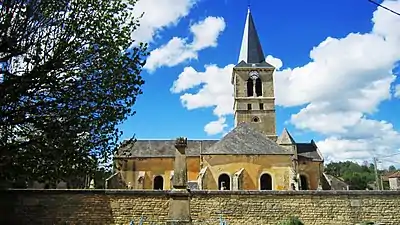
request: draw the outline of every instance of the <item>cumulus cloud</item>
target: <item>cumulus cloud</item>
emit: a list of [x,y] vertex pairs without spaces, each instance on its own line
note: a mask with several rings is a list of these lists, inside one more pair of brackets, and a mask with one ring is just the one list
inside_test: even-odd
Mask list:
[[372,156],[377,156],[385,162],[390,162],[395,163],[400,161],[400,136],[399,132],[394,130],[391,123],[384,121],[378,121],[365,118],[361,118],[354,126],[347,128],[349,129],[347,134],[341,137],[340,135],[333,135],[321,141],[318,141],[317,144],[322,151],[324,155],[328,157],[328,160],[335,160],[335,161],[352,159],[361,162],[364,160],[371,160]]
[[[317,143],[325,157],[336,160],[371,158],[371,154],[389,154],[399,151],[400,143],[400,133],[394,130],[390,122],[371,120],[369,116],[377,111],[381,102],[391,98],[391,89],[396,76],[392,73],[400,59],[400,29],[392,29],[400,26],[400,18],[393,14],[381,8],[377,8],[372,17],[373,27],[369,33],[351,33],[342,38],[328,37],[310,51],[310,63],[294,68],[285,68],[281,60],[269,55],[265,59],[279,70],[274,73],[276,104],[286,107],[306,105],[299,112],[291,116],[290,122],[298,129],[312,131],[324,134],[327,138]],[[230,80],[233,65],[229,65],[223,68],[219,68],[215,66],[207,67],[205,71],[197,71],[190,67],[184,69],[175,83],[172,89],[175,93],[181,93],[181,99],[185,108],[192,109],[206,107],[215,107],[214,113],[219,118],[232,112],[232,96],[233,90]],[[400,1],[386,0],[382,4],[396,11],[400,11]],[[218,76],[224,80],[216,83],[210,79],[204,79],[212,71],[219,71]],[[218,90],[219,95],[210,94],[209,89],[211,85],[213,90]],[[217,101],[218,98],[225,101]]]
[[[400,31],[392,27],[400,27],[400,18],[379,8],[374,13],[372,20],[374,24],[371,32],[364,34],[352,33],[341,39],[329,37],[310,52],[311,62],[303,66],[292,69],[285,69],[276,73],[276,87],[277,104],[285,106],[308,105],[296,114],[292,115],[290,121],[295,127],[325,134],[328,138],[317,143],[324,154],[335,160],[354,159],[364,159],[369,158],[373,155],[385,155],[398,152],[400,147],[400,133],[394,130],[392,124],[384,121],[369,120],[367,116],[377,111],[381,102],[391,98],[391,87],[396,77],[393,73],[397,63],[400,59]],[[400,1],[384,1],[385,5],[396,10],[400,10]]]
[[213,121],[209,123],[204,127],[204,131],[209,135],[213,135],[221,133],[223,133],[227,127],[226,120],[226,118],[222,117],[221,116],[218,120],[214,121]]
[[196,3],[199,0],[139,0],[133,9],[133,14],[137,17],[143,14],[143,16],[140,20],[140,25],[136,31],[132,34],[133,38],[138,42],[152,42],[158,34],[158,32],[162,30],[171,26],[175,26],[179,21],[182,18],[188,15],[191,9]]
[[[232,64],[220,69],[217,65],[205,65],[205,72],[199,72],[191,67],[186,67],[174,83],[171,89],[173,93],[183,93],[180,98],[184,106],[189,110],[207,107],[215,107],[213,113],[219,117],[225,116],[233,112],[233,98],[232,87],[226,89],[226,84],[230,85],[231,73],[234,65]],[[195,93],[186,92],[198,86],[202,87]]]
[[[225,116],[231,114],[233,111],[233,94],[230,82],[232,69],[235,65],[231,64],[221,68],[215,65],[205,65],[205,72],[199,72],[191,67],[186,67],[175,82],[171,88],[171,92],[176,93],[183,93],[180,98],[184,106],[189,110],[207,107],[215,107],[213,111],[214,115],[218,116],[218,121],[213,121],[205,125],[204,131],[209,135],[214,135],[225,132],[224,128],[227,128],[226,120]],[[199,86],[202,86],[196,93],[191,93],[187,91]]]
[[150,55],[147,60],[146,64],[144,68],[151,72],[152,72],[158,68],[164,66],[172,67],[191,59],[197,59],[198,55],[198,52],[206,48],[213,47],[217,47],[217,40],[222,31],[225,29],[225,23],[223,18],[219,17],[207,17],[206,19],[198,23],[194,24],[190,27],[190,30],[193,35],[193,42],[188,43],[186,38],[173,37],[168,43],[158,48],[151,51]]

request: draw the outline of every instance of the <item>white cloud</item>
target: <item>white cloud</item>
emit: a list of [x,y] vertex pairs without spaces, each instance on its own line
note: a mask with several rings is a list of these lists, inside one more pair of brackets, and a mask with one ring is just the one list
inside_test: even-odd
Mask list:
[[[230,84],[231,74],[234,65],[231,64],[223,68],[220,68],[215,65],[205,65],[205,72],[199,72],[191,67],[186,67],[174,83],[171,89],[172,93],[178,93],[187,92],[182,94],[180,98],[184,106],[189,110],[194,109],[208,107],[215,107],[213,113],[219,117],[221,117],[233,113],[233,101],[232,88]],[[189,91],[189,90],[198,86],[202,87],[194,93]],[[228,83],[230,88],[225,88]]]
[[[372,158],[371,154],[386,155],[397,152],[400,147],[400,135],[389,122],[372,120],[367,117],[376,112],[379,108],[380,103],[391,98],[391,86],[396,77],[392,72],[400,58],[400,29],[392,29],[400,26],[400,18],[393,14],[381,8],[377,8],[372,17],[373,27],[370,33],[351,33],[342,38],[329,37],[310,51],[310,62],[300,67],[277,70],[274,76],[275,84],[276,104],[287,107],[307,105],[291,117],[290,122],[297,128],[324,134],[328,138],[318,142],[321,151],[328,158],[336,160],[353,159],[365,159]],[[184,69],[172,89],[176,93],[181,93],[181,100],[186,108],[193,109],[204,107],[215,107],[214,114],[221,118],[221,110],[227,114],[232,112],[232,94],[233,90],[230,80],[232,64],[224,68],[212,67],[212,71],[218,71],[218,77],[223,78],[220,82],[210,79],[204,79],[212,74],[207,66],[205,72],[197,71],[190,67]],[[382,4],[394,10],[400,11],[400,1],[387,0]],[[268,55],[266,60],[278,69],[282,67],[282,60]],[[210,94],[209,89],[210,85],[215,90],[219,90],[219,95]],[[200,88],[197,92],[190,89]],[[225,101],[217,101],[218,98]]]
[[283,64],[281,60],[270,55],[267,56],[265,61],[266,61],[270,64],[274,66],[277,69],[275,70],[279,70],[282,66]]
[[204,127],[204,131],[209,135],[213,135],[221,133],[223,133],[225,129],[227,126],[226,122],[226,118],[222,117],[221,116],[218,120],[214,121],[213,121],[209,123]]
[[212,47],[216,47],[217,45],[217,39],[220,34],[225,28],[225,23],[223,18],[219,17],[207,17],[206,19],[198,23],[191,26],[190,30],[194,35],[194,39],[191,48],[196,51],[201,50],[205,48]]
[[153,38],[158,35],[158,31],[160,31],[171,26],[175,26],[179,21],[182,18],[188,15],[191,9],[199,0],[139,0],[134,7],[133,12],[135,15],[137,17],[144,13],[143,17],[140,20],[140,25],[136,31],[132,35],[134,39],[138,42],[151,42],[155,39]]
[[371,113],[377,110],[378,104],[384,100],[390,98],[390,85],[394,79],[393,75],[388,77],[374,82],[354,90],[346,90],[349,96],[354,95],[350,97],[343,96],[341,92],[338,92],[336,97],[322,101],[313,101],[310,103],[297,114],[292,115],[291,122],[298,128],[303,129],[307,129],[325,134],[344,134],[348,133],[347,127],[355,126],[359,120],[363,118],[364,113]]
[[206,19],[195,24],[190,27],[190,30],[194,37],[192,43],[187,43],[187,39],[175,37],[170,40],[167,44],[160,47],[152,51],[151,51],[150,55],[147,60],[146,64],[144,68],[151,72],[152,72],[158,68],[164,66],[172,67],[191,59],[197,59],[199,51],[209,47],[217,47],[217,40],[220,34],[225,28],[225,23],[223,18],[219,17],[207,17]]
[[400,58],[400,50],[399,42],[390,42],[385,40],[385,37],[372,33],[370,34],[350,34],[346,37],[341,39],[328,38],[310,52],[311,62],[303,66],[292,69],[286,69],[275,74],[276,86],[283,88],[276,89],[277,104],[287,106],[292,106],[304,104],[311,102],[328,101],[337,99],[337,95],[339,92],[342,99],[357,99],[365,95],[364,90],[370,83],[377,82],[392,75],[391,71],[394,67],[394,63]]
[[166,44],[152,51],[150,55],[147,60],[144,68],[148,70],[149,72],[153,72],[155,69],[160,67],[164,65],[173,66],[177,65],[182,62],[189,59],[193,59],[197,58],[197,52],[188,49],[185,39],[174,37]]
[[[397,161],[397,165],[400,160],[400,136],[400,132],[393,130],[393,125],[385,121],[379,121],[362,118],[352,127],[349,127],[348,133],[343,137],[333,135],[324,140],[317,142],[317,144],[322,151],[324,155],[328,157],[328,160],[346,160],[351,159],[360,162],[364,160],[372,161],[372,157],[376,156],[385,163],[392,164]],[[393,161],[387,163],[388,159]]]
[[[400,133],[394,130],[392,124],[387,122],[368,119],[366,115],[376,112],[381,102],[391,98],[391,86],[396,77],[392,72],[400,58],[400,32],[392,27],[400,27],[400,21],[399,17],[379,8],[375,13],[372,20],[374,24],[371,32],[366,34],[356,34],[352,33],[343,38],[339,39],[329,37],[310,52],[311,62],[301,67],[280,71],[275,74],[277,103],[284,106],[307,104],[299,113],[292,115],[290,122],[298,128],[325,134],[328,138],[317,143],[323,153],[333,160],[356,159],[365,159],[370,158],[374,155],[387,155],[399,151],[400,145]],[[400,10],[400,1],[385,1],[384,4],[395,10]]]

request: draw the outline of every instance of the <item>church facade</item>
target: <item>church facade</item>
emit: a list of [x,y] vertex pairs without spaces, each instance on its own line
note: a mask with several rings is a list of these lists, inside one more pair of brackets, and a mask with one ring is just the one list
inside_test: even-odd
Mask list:
[[[188,145],[186,150],[188,175],[188,185],[191,189],[210,190],[314,190],[322,188],[324,179],[323,168],[324,159],[313,140],[308,143],[297,143],[285,128],[279,136],[276,133],[276,119],[273,75],[275,68],[266,61],[250,10],[247,15],[238,65],[233,68],[231,81],[234,91],[234,110],[235,128],[220,140],[188,140]],[[153,189],[160,189],[167,190],[172,188],[172,180],[174,173],[175,140],[137,140],[137,141],[123,145],[114,156],[114,174],[107,181],[108,188]]]

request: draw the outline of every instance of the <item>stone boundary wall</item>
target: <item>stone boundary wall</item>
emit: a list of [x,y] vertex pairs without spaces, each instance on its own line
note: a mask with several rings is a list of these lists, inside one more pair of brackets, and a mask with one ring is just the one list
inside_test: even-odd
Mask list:
[[[387,225],[400,225],[400,191],[191,191],[191,213],[193,224],[213,224],[218,225],[220,216],[227,221],[229,225],[264,224],[275,224],[290,216],[297,216],[307,225],[348,225],[366,221],[382,222]],[[36,190],[29,189],[20,190],[0,190],[0,224],[129,224],[132,218],[137,225],[141,216],[146,220],[145,224],[164,224],[167,218],[169,198],[174,193],[170,191],[136,190]]]

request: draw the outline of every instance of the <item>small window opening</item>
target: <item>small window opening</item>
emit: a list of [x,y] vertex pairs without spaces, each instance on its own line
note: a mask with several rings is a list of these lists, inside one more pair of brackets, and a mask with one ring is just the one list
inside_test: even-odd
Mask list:
[[260,103],[259,105],[259,109],[262,110],[264,109],[264,107],[263,103]]
[[309,189],[308,185],[308,181],[306,176],[304,175],[300,175],[301,189],[302,190],[307,190]]
[[229,175],[225,174],[221,174],[218,179],[218,189],[221,190],[230,190],[230,179]]
[[263,174],[260,178],[260,190],[272,190],[272,179],[271,175],[264,173],[266,174]]
[[249,97],[253,96],[253,81],[250,77],[247,81],[247,96]]
[[262,96],[262,83],[260,78],[257,78],[256,81],[255,87],[256,91],[255,89],[256,93],[256,96]]
[[258,117],[254,117],[252,121],[257,123],[258,121],[259,123],[259,118]]
[[247,109],[250,110],[252,109],[252,105],[251,104],[247,104]]
[[163,185],[164,181],[162,176],[156,176],[154,179],[154,190],[163,190]]

